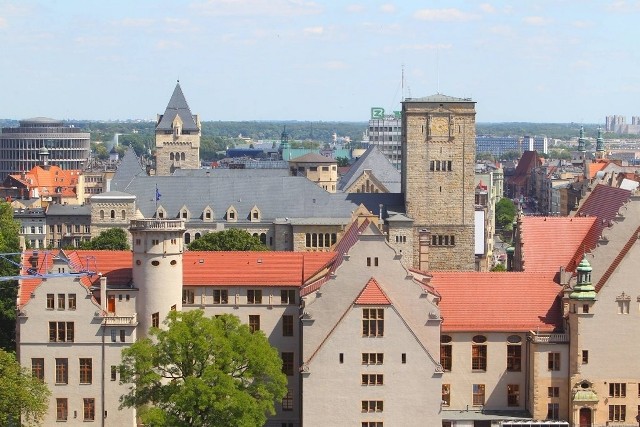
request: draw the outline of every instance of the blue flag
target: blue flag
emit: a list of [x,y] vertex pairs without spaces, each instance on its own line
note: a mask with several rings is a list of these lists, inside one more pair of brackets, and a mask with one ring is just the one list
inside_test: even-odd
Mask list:
[[157,187],[157,184],[156,186],[156,190],[155,201],[159,201],[161,197],[161,195]]

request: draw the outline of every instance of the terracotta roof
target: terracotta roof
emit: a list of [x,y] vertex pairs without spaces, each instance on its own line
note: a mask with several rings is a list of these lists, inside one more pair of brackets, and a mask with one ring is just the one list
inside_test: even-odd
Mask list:
[[596,173],[604,169],[609,163],[609,161],[605,160],[599,160],[596,162],[589,163],[587,164],[588,170],[588,175],[591,180],[595,177]]
[[536,151],[525,151],[521,157],[516,167],[514,175],[510,179],[509,177],[509,182],[516,184],[521,184],[528,179],[531,170],[537,166],[540,162]]
[[439,305],[443,319],[442,332],[467,331],[476,331],[480,332],[503,331],[523,332],[532,330],[544,332],[551,332],[562,324],[560,297],[562,287],[549,278],[536,273],[514,272],[432,272],[431,283],[442,297]]
[[560,266],[564,266],[568,271],[574,271],[576,263],[584,252],[593,249],[600,235],[596,224],[598,220],[594,217],[536,217],[526,216],[521,219],[521,229],[523,268],[525,272],[545,272],[554,273],[558,272]]
[[367,283],[358,296],[354,302],[355,304],[366,305],[389,305],[391,304],[389,300],[384,292],[381,288],[377,281],[372,277]]
[[609,185],[598,184],[591,192],[581,205],[575,215],[576,217],[581,216],[593,216],[597,217],[601,220],[608,222],[614,219],[622,206],[629,200],[631,193],[629,190],[608,186]]
[[184,265],[183,270],[184,286],[219,285],[300,286],[336,256],[334,252],[213,252],[187,251],[184,255]]
[[[80,170],[64,170],[57,166],[51,165],[48,169],[38,166],[33,167],[30,171],[25,174],[24,180],[21,174],[12,174],[11,177],[25,185],[28,189],[38,188],[41,195],[53,195],[58,194],[64,197],[71,197],[75,196],[75,191],[78,180],[80,174]],[[59,187],[60,191],[57,190]]]

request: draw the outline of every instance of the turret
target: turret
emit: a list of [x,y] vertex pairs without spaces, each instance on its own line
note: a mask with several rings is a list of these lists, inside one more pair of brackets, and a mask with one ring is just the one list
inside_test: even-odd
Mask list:
[[577,283],[569,296],[571,300],[588,301],[595,301],[596,297],[595,287],[591,284],[591,276],[592,268],[587,260],[585,255],[577,268]]
[[184,220],[139,219],[131,221],[130,228],[133,246],[133,267],[132,275],[134,284],[139,290],[139,294],[136,300],[136,308],[139,323],[138,336],[146,336],[151,326],[160,326],[166,317],[170,310],[182,310],[183,254],[183,237],[185,230]]
[[600,159],[604,158],[604,153],[605,149],[604,140],[602,136],[602,131],[601,127],[598,127],[598,134],[596,142],[596,158]]
[[585,153],[586,151],[586,141],[584,137],[584,128],[585,127],[581,126],[580,131],[580,135],[578,139],[578,151],[582,153]]

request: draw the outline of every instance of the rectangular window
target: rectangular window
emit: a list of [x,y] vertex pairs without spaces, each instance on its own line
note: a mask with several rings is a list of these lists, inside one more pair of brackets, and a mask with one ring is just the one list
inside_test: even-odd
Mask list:
[[507,371],[516,372],[521,372],[521,345],[507,345]]
[[451,371],[452,367],[452,346],[448,344],[445,344],[441,345],[441,364],[444,371]]
[[68,399],[66,398],[56,398],[56,420],[59,421],[66,421],[68,418]]
[[283,336],[293,336],[294,334],[294,323],[293,316],[291,315],[283,315],[282,319],[283,321],[282,326],[283,324]]
[[589,353],[588,350],[582,350],[582,364],[588,364],[589,357]]
[[49,342],[74,342],[74,322],[49,322]]
[[46,308],[50,310],[53,310],[55,307],[55,295],[53,294],[47,294]]
[[285,411],[292,411],[293,409],[293,390],[289,388],[287,394],[283,397],[282,402],[282,410]]
[[282,368],[282,372],[288,376],[293,376],[294,374],[294,353],[292,352],[282,352],[281,354],[283,363]]
[[483,406],[485,402],[485,385],[483,384],[473,384],[473,406]]
[[68,358],[56,358],[55,360],[56,364],[56,368],[55,383],[58,384],[68,384]]
[[626,397],[626,383],[609,383],[609,397]]
[[520,399],[519,385],[515,384],[511,384],[507,386],[508,407],[509,406],[511,407],[520,406],[520,402],[519,397]]
[[111,338],[111,342],[116,342],[116,337],[117,333],[115,329],[111,329],[110,332]]
[[152,314],[152,327],[159,327],[159,313],[157,312]]
[[262,304],[262,291],[260,290],[248,290],[247,293],[247,303],[250,304]]
[[249,315],[249,326],[250,330],[252,333],[260,330],[260,316],[258,315]]
[[487,346],[483,344],[472,344],[472,370],[482,371],[486,371],[487,365]]
[[125,342],[126,332],[124,329],[121,329],[120,332],[120,342]]
[[117,379],[117,366],[115,365],[111,365],[110,370],[110,375],[111,381],[116,381]]
[[214,304],[228,304],[228,290],[224,289],[220,289],[220,290],[217,289],[213,291],[213,294]]
[[379,400],[364,400],[361,402],[362,408],[362,412],[383,412],[383,401]]
[[548,403],[547,406],[547,414],[546,418],[549,420],[559,420],[559,403]]
[[384,336],[384,309],[372,308],[363,308],[362,327],[362,335],[366,337],[380,337]]
[[382,353],[362,353],[362,364],[365,365],[379,365],[383,364],[384,354]]
[[442,384],[442,406],[450,406],[450,384]]
[[92,358],[79,358],[80,374],[80,384],[92,384]]
[[95,399],[93,398],[84,398],[83,401],[83,410],[84,420],[87,421],[93,421],[95,418]]
[[548,355],[548,370],[553,371],[559,371],[560,369],[560,353],[554,352],[550,352]]
[[384,427],[384,425],[382,421],[365,421],[361,422],[361,427]]
[[626,420],[626,405],[609,405],[609,415],[608,420],[610,421],[621,422],[625,422]]
[[65,308],[65,294],[58,294],[57,302],[57,306],[58,310],[64,310]]
[[68,294],[68,309],[71,310],[75,310],[76,308],[76,294]]
[[281,304],[286,304],[295,305],[296,303],[296,295],[295,290],[281,290]]
[[551,398],[555,398],[559,397],[559,387],[548,387],[548,397]]
[[185,304],[194,304],[195,294],[196,293],[192,290],[188,289],[184,289],[182,292],[182,303]]
[[377,385],[383,385],[383,374],[363,374],[361,375],[362,379],[362,385],[372,386]]
[[32,377],[36,378],[42,381],[44,381],[44,358],[32,358]]

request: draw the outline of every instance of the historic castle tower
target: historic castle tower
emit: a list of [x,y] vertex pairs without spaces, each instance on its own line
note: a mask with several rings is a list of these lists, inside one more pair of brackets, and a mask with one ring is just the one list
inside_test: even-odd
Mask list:
[[475,200],[474,191],[475,140],[475,102],[470,99],[463,99],[438,94],[423,98],[407,98],[402,105],[403,134],[402,139],[402,187],[407,215],[414,219],[413,241],[414,249],[413,265],[424,270],[475,270],[474,231]]
[[147,219],[131,220],[130,230],[133,243],[133,259],[132,274],[133,282],[138,288],[140,292],[136,300],[136,309],[139,325],[138,336],[145,337],[150,326],[159,326],[163,322],[170,310],[182,310],[183,255],[183,237],[185,230],[184,220],[179,219],[169,220]]
[[198,169],[200,165],[199,151],[201,132],[201,123],[198,115],[192,115],[188,105],[178,82],[163,115],[158,115],[157,123],[155,132],[156,136],[155,142],[156,148],[156,175],[171,175],[175,169]]

